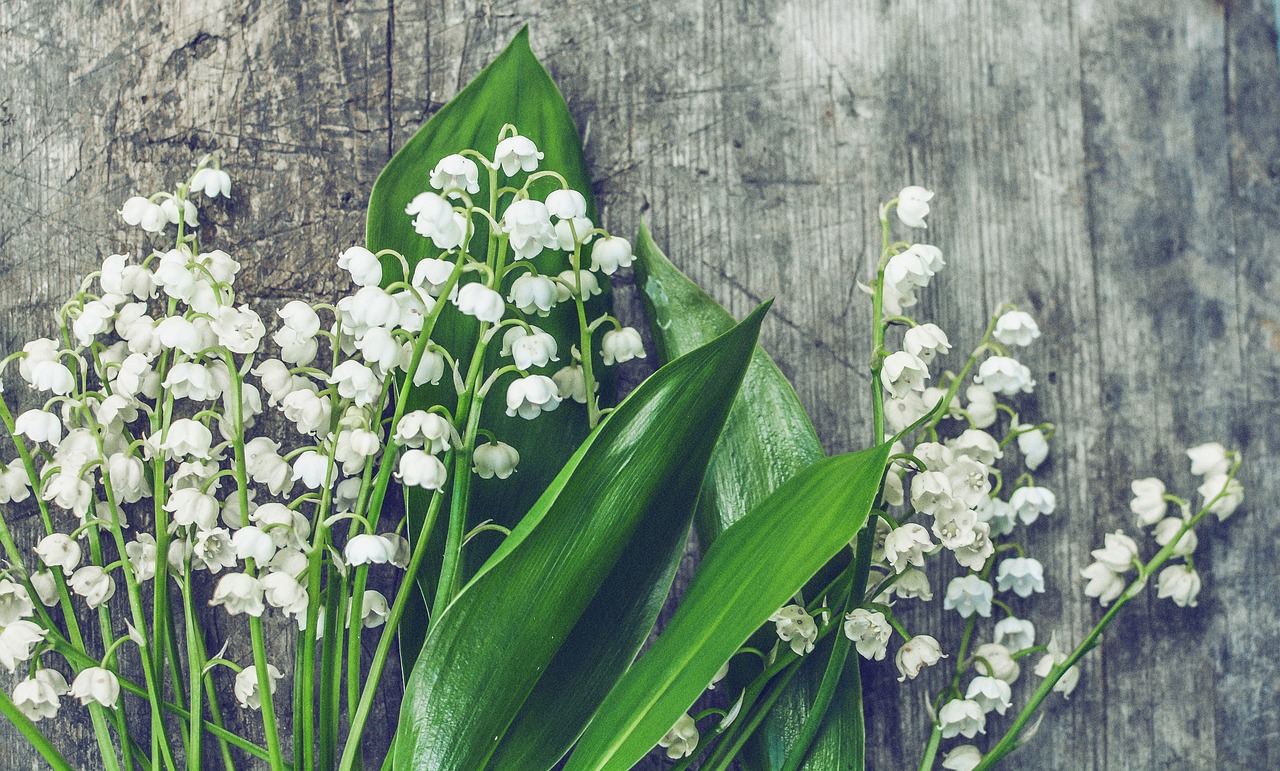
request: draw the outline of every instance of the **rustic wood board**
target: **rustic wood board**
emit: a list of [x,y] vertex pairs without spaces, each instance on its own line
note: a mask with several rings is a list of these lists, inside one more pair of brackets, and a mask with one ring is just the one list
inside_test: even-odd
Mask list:
[[[50,311],[104,255],[141,243],[114,214],[127,195],[165,184],[203,151],[222,153],[235,178],[235,200],[222,214],[209,207],[213,239],[244,263],[244,290],[262,302],[337,293],[336,253],[361,239],[367,190],[391,153],[525,24],[584,133],[605,225],[629,234],[643,215],[675,261],[737,315],[776,295],[763,341],[795,383],[829,452],[857,449],[869,439],[865,400],[868,312],[853,282],[866,277],[875,243],[874,205],[909,182],[938,191],[928,237],[944,249],[950,265],[918,308],[964,346],[1003,300],[1035,311],[1046,337],[1026,358],[1042,385],[1026,412],[1061,426],[1043,479],[1059,493],[1061,511],[1026,535],[1029,547],[1045,562],[1051,590],[1034,604],[1039,629],[1078,639],[1099,611],[1086,602],[1077,574],[1105,532],[1129,525],[1127,482],[1152,473],[1189,492],[1183,448],[1216,438],[1246,451],[1248,502],[1242,514],[1204,539],[1196,562],[1208,575],[1198,609],[1179,610],[1149,595],[1133,603],[1067,703],[1056,700],[1035,740],[1010,766],[1053,769],[1268,768],[1280,765],[1276,513],[1280,357],[1280,84],[1270,0],[1172,0],[1166,3],[976,0],[631,0],[193,2],[67,3],[7,0],[0,11],[0,353],[51,329]],[[869,668],[869,766],[889,770],[912,765],[928,728],[921,695],[941,685],[943,672],[901,687],[887,665]],[[82,711],[70,709],[48,726],[74,762],[91,768],[94,747]],[[8,724],[0,726],[0,768],[41,765]],[[941,629],[942,607],[936,602],[907,616],[913,631]],[[618,294],[622,315],[640,323],[635,288],[624,281]],[[375,747],[386,740],[398,705],[390,696]]]

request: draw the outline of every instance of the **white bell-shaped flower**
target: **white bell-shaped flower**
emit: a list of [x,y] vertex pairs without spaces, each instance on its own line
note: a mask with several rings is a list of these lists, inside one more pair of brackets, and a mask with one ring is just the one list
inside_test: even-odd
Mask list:
[[125,546],[127,558],[133,568],[137,581],[142,582],[154,578],[156,569],[157,557],[157,545],[154,537],[148,533],[139,533],[134,540],[128,542]]
[[770,616],[768,620],[775,623],[776,632],[781,640],[788,643],[793,653],[797,655],[805,655],[813,651],[818,634],[818,628],[813,618],[799,605],[792,604],[783,607]]
[[551,192],[546,198],[545,205],[551,215],[564,220],[570,220],[578,218],[585,218],[587,214],[587,203],[583,194],[576,190],[568,189],[562,189]]
[[230,540],[237,558],[241,560],[251,559],[259,566],[269,563],[277,551],[277,547],[271,535],[254,524],[238,528]]
[[953,578],[949,583],[944,599],[944,609],[955,610],[964,618],[968,618],[976,614],[988,619],[991,615],[994,590],[990,583],[971,573],[964,576]]
[[1042,335],[1039,328],[1033,317],[1023,311],[1008,311],[1000,316],[997,320],[992,334],[997,340],[1005,345],[1027,346]]
[[632,264],[633,256],[631,244],[627,239],[615,236],[607,236],[595,241],[591,255],[592,262],[591,271],[600,271],[607,275],[613,275],[619,267],[628,267]]
[[1009,616],[996,623],[993,632],[994,641],[1016,652],[1034,646],[1036,635],[1035,625],[1029,620]]
[[1014,491],[1010,498],[1009,503],[1018,517],[1025,525],[1031,525],[1042,515],[1052,514],[1056,507],[1056,497],[1052,491],[1042,487],[1021,487]]
[[580,404],[585,404],[587,400],[585,375],[582,365],[575,364],[563,367],[552,375],[553,380],[562,398],[570,399]]
[[1195,570],[1186,565],[1171,565],[1162,570],[1158,578],[1158,598],[1171,598],[1178,607],[1196,607],[1196,599],[1201,587],[1201,579]]
[[139,226],[147,232],[157,233],[163,230],[168,220],[161,206],[141,196],[135,196],[128,199],[124,204],[120,212],[123,220],[131,226]]
[[895,663],[901,675],[898,679],[900,682],[917,677],[921,670],[925,667],[931,666],[947,656],[941,652],[941,648],[937,640],[931,636],[925,635],[918,635],[908,640],[898,651],[895,657]]
[[376,590],[365,590],[363,597],[361,620],[364,628],[375,628],[384,624],[391,613],[386,597]]
[[431,186],[442,191],[453,189],[462,190],[471,195],[479,194],[479,172],[477,164],[469,158],[460,154],[452,154],[441,159],[436,165],[430,174],[429,179]]
[[52,533],[42,538],[34,549],[45,566],[61,568],[65,573],[69,574],[79,565],[82,555],[82,550],[78,543],[67,534],[59,533]]
[[68,581],[68,585],[72,592],[84,599],[90,608],[98,608],[111,599],[114,595],[116,587],[114,580],[102,567],[95,565],[88,565],[78,569],[73,573]]
[[[261,695],[259,689],[257,672],[255,664],[246,667],[236,675],[233,688],[236,699],[243,708],[252,709],[261,709]],[[283,673],[273,665],[268,663],[267,668],[270,694],[274,695],[277,689],[277,682],[283,678]]]
[[70,689],[70,695],[79,700],[82,705],[87,705],[92,702],[113,709],[118,701],[120,693],[120,686],[117,676],[111,671],[101,667],[90,667],[81,671],[72,682]]
[[3,577],[0,581],[0,627],[4,626],[19,620],[30,617],[34,614],[35,606],[25,586]]
[[1166,492],[1166,487],[1162,481],[1154,477],[1143,478],[1131,482],[1131,489],[1134,495],[1129,508],[1137,517],[1138,527],[1148,527],[1160,521],[1168,510],[1169,503],[1163,497]]
[[891,531],[885,540],[884,550],[886,559],[895,572],[901,573],[909,566],[924,567],[924,551],[932,549],[934,545],[924,527],[915,523],[907,523]]
[[887,356],[882,364],[880,375],[882,385],[892,396],[900,398],[913,391],[924,391],[925,381],[929,376],[927,365],[917,357],[905,351],[898,351]]
[[1014,557],[1002,560],[998,568],[997,579],[998,588],[1002,591],[1010,591],[1022,598],[1030,597],[1034,593],[1043,593],[1045,589],[1043,567],[1039,561],[1033,558]]
[[422,450],[410,449],[403,454],[399,462],[396,477],[403,484],[409,487],[417,487],[429,490],[442,490],[447,480],[447,473],[444,465],[437,457]]
[[622,327],[624,328],[607,331],[603,336],[601,346],[602,360],[605,365],[611,365],[623,363],[638,358],[647,358],[640,333],[632,327]]
[[903,347],[905,351],[917,357],[926,364],[931,363],[936,355],[947,353],[952,347],[944,331],[932,322],[910,328],[904,335],[903,342]]
[[565,302],[579,294],[579,286],[584,299],[599,295],[603,291],[595,274],[588,270],[575,271],[571,269],[560,272],[558,276],[557,288],[559,293],[558,302]]
[[460,312],[474,317],[484,322],[495,323],[501,320],[505,309],[505,305],[500,294],[482,283],[473,282],[465,285],[460,289],[454,302]]
[[560,405],[561,399],[554,381],[549,377],[542,375],[530,375],[512,381],[508,387],[506,397],[507,415],[513,417],[517,414],[521,417],[530,420],[545,412],[553,411]]
[[393,441],[404,446],[414,448],[425,448],[428,453],[437,454],[448,450],[451,446],[452,428],[448,421],[439,414],[418,410],[404,414],[397,425]]
[[206,167],[197,171],[191,179],[190,187],[194,190],[200,190],[206,197],[215,198],[219,196],[230,198],[231,188],[231,179],[228,173],[220,168]]
[[509,177],[513,176],[521,171],[532,172],[538,168],[538,162],[545,157],[532,140],[524,136],[516,135],[504,139],[497,145],[494,157],[494,163],[501,168],[504,174]]
[[374,534],[360,534],[351,538],[347,543],[344,550],[344,556],[346,563],[350,566],[354,566],[366,564],[384,564],[390,562],[395,554],[395,545],[382,536]]
[[339,256],[338,263],[339,268],[350,273],[355,284],[362,287],[369,286],[377,286],[381,284],[383,276],[381,263],[374,253],[362,246],[357,245],[348,248]]
[[686,713],[681,715],[676,722],[658,742],[658,746],[664,748],[669,759],[676,760],[691,756],[697,748],[700,738],[694,719]]
[[1009,396],[1021,393],[1029,393],[1033,390],[1035,382],[1028,367],[1011,358],[1002,356],[992,356],[983,361],[980,366],[975,381],[985,386],[991,391]]
[[933,197],[934,193],[920,186],[907,186],[900,191],[897,197],[896,213],[901,222],[909,227],[916,228],[927,228],[924,218],[930,211],[929,202]]
[[332,408],[332,403],[328,395],[321,396],[311,390],[299,390],[291,393],[282,400],[281,407],[287,420],[291,422],[300,433],[314,435],[322,430],[328,431]]
[[406,206],[406,214],[414,217],[414,227],[416,232],[423,237],[430,238],[437,248],[447,251],[461,246],[466,235],[467,223],[465,217],[454,211],[452,205],[445,199],[436,193],[427,191],[419,194]]
[[551,362],[558,361],[558,345],[554,337],[537,326],[532,326],[527,329],[519,326],[513,326],[505,332],[503,338],[502,355],[510,355],[518,369],[524,370],[545,366]]
[[70,690],[64,676],[55,669],[40,669],[35,672],[33,676],[17,684],[12,693],[12,700],[16,708],[25,716],[34,722],[38,722],[43,719],[56,717],[60,707],[59,697]]
[[15,432],[26,437],[34,442],[43,442],[52,445],[56,445],[62,440],[62,425],[55,413],[32,409],[22,413],[15,419],[14,427]]
[[52,392],[57,395],[64,396],[75,391],[76,381],[71,371],[58,360],[38,362],[32,366],[30,383],[36,390]]
[[558,291],[557,286],[552,280],[545,277],[528,274],[518,277],[512,284],[508,298],[521,312],[530,315],[547,316],[558,300]]
[[501,223],[502,231],[509,235],[509,242],[516,260],[533,258],[546,248],[556,248],[560,243],[550,218],[550,214],[545,204],[539,201],[528,199],[513,201],[505,211]]
[[520,455],[514,447],[502,441],[484,443],[476,447],[473,453],[473,471],[483,479],[497,478],[506,479],[513,474],[520,460]]
[[977,701],[966,699],[955,699],[945,703],[938,713],[938,719],[943,738],[951,738],[958,735],[971,739],[979,733],[985,733],[985,712]]
[[215,587],[213,596],[209,603],[212,606],[222,606],[230,616],[243,613],[259,618],[265,609],[263,602],[263,586],[259,579],[246,573],[229,573],[221,578]]
[[892,627],[882,612],[865,608],[856,608],[844,618],[843,632],[855,645],[860,655],[869,660],[883,660],[887,653],[887,646],[892,634]]

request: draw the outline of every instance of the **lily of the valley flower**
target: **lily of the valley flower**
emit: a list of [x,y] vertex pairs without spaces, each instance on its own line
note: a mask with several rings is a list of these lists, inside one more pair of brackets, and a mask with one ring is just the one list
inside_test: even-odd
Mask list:
[[985,733],[985,713],[980,704],[976,701],[965,699],[955,699],[948,702],[939,710],[938,718],[943,738],[950,738],[961,734],[966,738],[972,738],[979,733]]
[[119,698],[120,686],[117,676],[111,671],[101,667],[90,667],[81,671],[72,682],[70,689],[70,695],[79,700],[82,705],[96,703],[109,708],[114,708]]
[[506,396],[507,415],[513,417],[517,415],[529,421],[542,413],[555,410],[561,401],[556,384],[551,378],[543,375],[531,375],[511,381]]
[[1196,607],[1196,599],[1201,588],[1201,580],[1197,572],[1188,565],[1171,565],[1162,570],[1158,578],[1158,598],[1171,598],[1178,607]]
[[[261,709],[261,696],[259,690],[256,666],[251,665],[246,667],[236,675],[234,683],[234,693],[237,700],[243,708],[252,709]],[[268,680],[271,695],[274,695],[277,689],[277,681],[283,678],[283,673],[272,664],[267,664]]]
[[696,749],[700,737],[694,719],[686,713],[681,716],[667,733],[659,741],[658,745],[666,750],[666,755],[674,761],[692,755]]
[[885,358],[880,373],[881,382],[886,390],[895,397],[901,397],[913,391],[923,391],[925,380],[929,378],[928,366],[917,357],[905,351],[898,351]]
[[791,649],[797,656],[811,653],[815,646],[818,630],[813,618],[800,605],[786,605],[770,616],[768,620],[775,623],[776,632],[781,640],[788,642]]
[[901,222],[908,227],[917,228],[927,228],[924,218],[930,210],[928,203],[934,195],[931,191],[919,186],[907,186],[900,191],[897,198],[896,212]]
[[520,459],[518,451],[511,445],[498,441],[478,445],[473,452],[473,471],[483,479],[497,478],[506,480],[515,471]]
[[604,364],[609,365],[626,362],[636,358],[645,358],[646,354],[640,334],[636,329],[628,327],[606,332],[602,339],[602,355]]
[[997,340],[1005,345],[1027,346],[1040,336],[1040,330],[1033,317],[1023,311],[1008,311],[997,319],[993,334]]
[[856,608],[846,616],[843,628],[845,634],[855,645],[860,655],[869,660],[882,660],[886,657],[888,643],[892,634],[892,627],[882,612],[863,608]]
[[895,657],[895,663],[900,673],[899,682],[917,677],[921,670],[926,667],[931,666],[947,656],[942,653],[940,645],[936,639],[928,635],[917,635],[906,642],[899,649]]
[[951,579],[944,600],[944,608],[949,610],[954,609],[965,619],[977,614],[985,618],[990,618],[994,593],[992,585],[973,574]]
[[931,323],[926,323],[909,329],[903,336],[903,349],[918,358],[927,365],[939,354],[946,354],[952,347],[944,331],[936,325]]

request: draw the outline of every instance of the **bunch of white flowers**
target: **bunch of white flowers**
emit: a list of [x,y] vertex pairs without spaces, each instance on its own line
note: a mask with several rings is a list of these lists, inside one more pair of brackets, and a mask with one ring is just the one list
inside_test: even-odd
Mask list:
[[[954,675],[929,706],[934,735],[921,768],[931,767],[942,740],[986,734],[990,715],[1004,716],[1013,704],[1013,685],[1021,675],[1020,658],[1041,653],[1033,672],[1044,682],[1022,713],[1029,716],[1051,690],[1068,696],[1079,682],[1078,658],[1095,645],[1108,614],[1078,648],[1064,648],[1053,634],[1047,644],[1036,645],[1036,625],[1014,613],[1011,595],[1023,601],[1045,592],[1044,565],[1025,553],[1025,531],[1058,508],[1054,492],[1038,483],[1034,474],[1049,457],[1054,425],[1022,421],[1016,401],[1036,388],[1030,369],[1015,358],[1014,349],[1032,345],[1042,334],[1033,316],[1010,305],[1000,307],[958,373],[932,370],[953,347],[945,330],[904,315],[945,264],[941,250],[932,245],[890,241],[890,211],[910,228],[924,228],[932,192],[912,185],[880,209],[883,247],[875,281],[860,287],[873,299],[875,437],[896,441],[872,521],[853,544],[854,564],[868,563],[866,589],[833,622],[826,611],[829,589],[806,604],[802,596],[773,614],[779,644],[763,658],[770,663],[787,650],[797,658],[813,652],[816,641],[838,625],[862,658],[879,662],[887,656],[894,631],[904,640],[894,658],[902,682],[949,658],[955,662]],[[1148,563],[1141,562],[1137,543],[1121,532],[1106,535],[1106,546],[1093,552],[1096,561],[1083,571],[1086,594],[1107,603],[1132,597],[1169,557],[1186,560],[1159,572],[1159,594],[1182,606],[1194,605],[1201,583],[1191,560],[1196,544],[1193,527],[1208,511],[1226,519],[1241,502],[1237,455],[1214,443],[1190,449],[1193,473],[1202,476],[1200,513],[1193,515],[1190,503],[1166,493],[1164,484],[1155,478],[1134,481],[1132,509],[1163,550]],[[961,571],[947,583],[942,605],[964,621],[959,650],[948,656],[935,636],[909,634],[895,601],[934,599],[926,564],[948,553]],[[1024,719],[985,755],[972,744],[959,745],[946,754],[941,766],[959,771],[989,766],[1014,747]],[[682,722],[669,737],[692,736],[692,743],[662,745],[691,751],[697,740],[696,726]],[[979,622],[998,612],[989,642],[978,643]],[[890,345],[888,332],[903,329],[897,349]],[[1176,504],[1179,516],[1165,515]]]
[[[20,548],[0,522],[7,566],[0,574],[0,664],[11,672],[25,664],[31,673],[13,692],[14,705],[33,722],[53,716],[67,692],[124,726],[116,705],[121,688],[149,700],[158,762],[175,753],[165,726],[177,722],[189,735],[187,765],[200,768],[201,723],[181,716],[201,713],[220,727],[221,707],[209,673],[220,665],[236,671],[234,694],[241,707],[262,710],[267,748],[220,729],[222,740],[277,763],[282,751],[270,696],[282,671],[266,658],[263,618],[274,612],[302,632],[294,683],[305,699],[345,671],[364,712],[351,715],[350,738],[356,745],[409,591],[401,590],[393,602],[365,585],[369,568],[417,571],[429,539],[381,511],[390,480],[438,494],[458,476],[507,479],[517,472],[522,452],[480,424],[481,405],[492,388],[504,388],[507,413],[530,421],[570,400],[586,405],[592,426],[601,418],[591,352],[610,365],[646,355],[638,333],[606,315],[586,324],[583,305],[618,268],[631,264],[631,245],[591,223],[585,198],[554,171],[538,171],[541,154],[532,140],[504,127],[492,160],[471,149],[442,159],[404,213],[436,253],[411,265],[401,254],[352,246],[337,258],[356,287],[334,302],[288,301],[266,320],[235,292],[240,263],[222,250],[201,250],[195,196],[229,197],[230,178],[210,156],[175,191],[128,199],[120,213],[126,223],[152,233],[174,233],[172,243],[139,256],[111,254],[58,312],[60,337],[34,340],[0,362],[0,376],[16,373],[45,402],[14,417],[0,398],[0,415],[19,457],[0,464],[0,505],[36,500],[47,532],[33,550]],[[212,584],[210,604],[248,620],[254,660],[240,664],[209,654],[194,603],[204,580]],[[481,322],[469,363],[432,341],[432,334],[446,309]],[[438,384],[448,376],[456,387],[456,402],[409,409],[410,385]],[[573,340],[558,340],[535,323],[566,302],[583,322]],[[463,542],[451,528],[440,585],[447,601],[455,586]],[[107,638],[102,655],[90,655],[79,629],[95,609]],[[122,678],[117,649],[132,641],[141,660],[145,684]],[[372,670],[361,671],[361,631],[385,624]],[[293,430],[288,436],[252,435],[265,411],[276,410]],[[314,729],[307,709],[294,742],[301,767],[309,764]],[[169,668],[186,673],[178,711],[165,712]],[[546,276],[530,260],[544,252],[561,254],[563,270]],[[338,652],[330,671],[315,668],[327,632]],[[540,200],[531,196],[531,184],[551,179],[557,188]],[[489,205],[473,202],[482,171],[488,176]],[[94,717],[104,752],[114,752],[105,722]],[[72,686],[52,665],[56,654],[72,669]],[[483,354],[495,337],[502,343],[498,365]],[[486,227],[488,245],[471,249],[478,224]],[[583,247],[595,243],[589,268]]]

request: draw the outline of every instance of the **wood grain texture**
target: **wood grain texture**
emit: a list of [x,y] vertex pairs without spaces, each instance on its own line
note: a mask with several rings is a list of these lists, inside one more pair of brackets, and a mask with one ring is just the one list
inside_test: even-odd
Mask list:
[[[875,204],[911,182],[937,191],[927,237],[945,250],[949,265],[916,311],[947,329],[958,348],[974,344],[986,317],[1006,299],[1034,311],[1046,335],[1026,357],[1041,385],[1023,412],[1060,425],[1042,480],[1059,494],[1060,512],[1025,534],[1028,546],[1045,564],[1050,587],[1029,612],[1041,630],[1077,640],[1097,616],[1077,575],[1106,531],[1130,527],[1127,481],[1154,473],[1185,494],[1194,488],[1182,452],[1190,444],[1219,439],[1245,451],[1248,502],[1236,519],[1212,528],[1196,556],[1207,577],[1199,608],[1180,610],[1150,593],[1131,604],[1069,702],[1055,699],[1036,738],[1009,767],[1058,769],[1271,768],[1280,763],[1276,508],[1280,418],[1280,84],[1270,0],[1121,3],[1104,0],[501,0],[323,0],[95,3],[7,0],[0,13],[0,352],[52,329],[49,312],[105,254],[142,244],[114,214],[127,195],[168,183],[203,151],[222,153],[236,181],[231,207],[208,207],[209,237],[244,263],[245,289],[261,302],[337,293],[336,252],[361,239],[366,193],[391,152],[489,60],[524,22],[583,131],[604,225],[632,233],[642,215],[673,260],[739,317],[767,296],[778,298],[761,340],[794,382],[829,452],[858,449],[870,439],[865,389],[869,309],[856,288],[876,250]],[[937,691],[946,668],[902,686],[884,664],[869,667],[868,766],[881,770],[914,766],[927,731],[924,694]],[[49,726],[76,763],[89,768],[94,747],[81,711],[73,708]],[[40,763],[7,725],[0,726],[0,768],[32,768]],[[938,633],[945,619],[938,600],[907,615],[912,631]],[[621,283],[619,313],[635,324],[641,319],[634,287]]]

